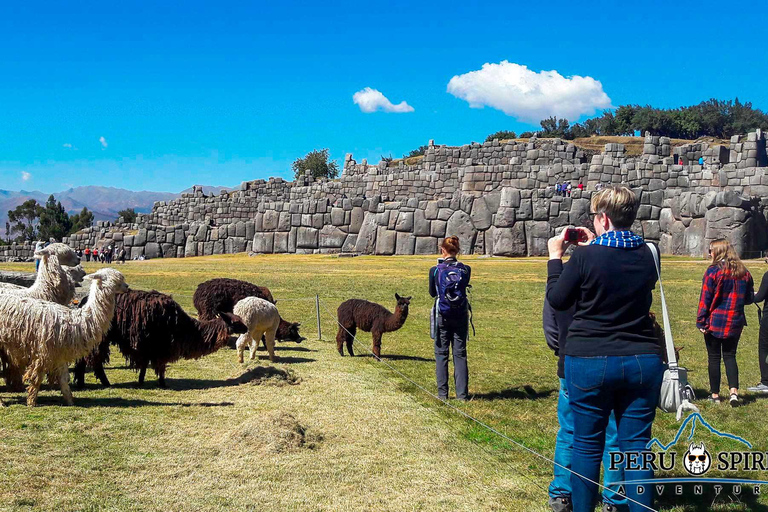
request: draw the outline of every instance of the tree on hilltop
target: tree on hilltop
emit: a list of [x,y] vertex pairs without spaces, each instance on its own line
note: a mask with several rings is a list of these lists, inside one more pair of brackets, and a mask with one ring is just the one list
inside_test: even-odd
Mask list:
[[338,164],[329,157],[329,148],[319,150],[314,150],[310,152],[302,158],[296,159],[292,164],[292,169],[294,172],[294,179],[298,179],[302,176],[310,176],[314,178],[326,178],[333,179],[339,176]]
[[118,212],[118,217],[122,217],[124,222],[129,223],[135,223],[137,216],[137,214],[133,208],[128,208],[130,209],[125,209]]
[[514,131],[502,130],[491,134],[486,137],[485,142],[491,142],[495,139],[502,140],[506,140],[515,139],[518,137]]

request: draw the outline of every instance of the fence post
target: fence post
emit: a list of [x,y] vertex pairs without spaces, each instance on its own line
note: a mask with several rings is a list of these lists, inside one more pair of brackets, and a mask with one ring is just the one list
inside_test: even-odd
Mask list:
[[320,309],[319,296],[320,295],[316,294],[316,311],[317,323],[318,341],[322,341],[321,327],[320,314]]

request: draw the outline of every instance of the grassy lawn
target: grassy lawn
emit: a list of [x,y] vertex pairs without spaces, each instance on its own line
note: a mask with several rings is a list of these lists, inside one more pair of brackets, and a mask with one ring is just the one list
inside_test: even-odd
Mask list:
[[[350,297],[367,298],[394,309],[394,293],[413,296],[409,318],[402,330],[384,335],[382,353],[389,363],[428,389],[434,390],[434,356],[428,329],[427,271],[434,262],[432,257],[234,256],[131,262],[122,268],[131,287],[169,292],[191,313],[195,285],[211,277],[237,277],[270,287],[284,319],[302,322],[305,345],[280,344],[276,366],[301,382],[292,386],[266,370],[265,352],[258,363],[237,365],[235,351],[226,349],[201,360],[175,363],[168,371],[169,390],[158,389],[151,371],[144,389],[135,387],[136,376],[115,352],[107,372],[115,386],[103,390],[89,373],[86,391],[75,392],[75,407],[62,407],[59,391],[44,390],[38,408],[31,410],[22,405],[22,395],[0,390],[9,407],[0,411],[0,510],[533,510],[544,511],[552,466],[461,418],[367,356],[341,358],[335,351],[336,322],[328,312]],[[539,453],[552,457],[557,426],[555,410],[557,395],[556,359],[544,343],[540,318],[547,263],[543,259],[464,258],[473,268],[473,307],[477,334],[468,344],[472,401],[455,405]],[[678,258],[664,260],[665,286],[677,345],[684,345],[681,362],[691,369],[690,379],[702,398],[707,387],[706,354],[702,338],[694,324],[704,262]],[[747,438],[757,451],[768,451],[766,402],[744,393],[745,405],[739,409],[699,402],[704,418],[717,429]],[[720,496],[712,509],[710,499],[670,500],[665,510],[768,510],[768,500]],[[742,389],[758,383],[756,314],[749,308],[750,323],[742,337],[739,355]],[[659,413],[653,434],[670,443],[679,426],[672,415]],[[699,429],[694,440],[706,442],[710,453],[742,447],[733,441],[717,438]],[[317,341],[314,301],[315,293],[321,296],[322,341]],[[747,262],[758,283],[766,267],[760,262]],[[29,264],[6,264],[3,269],[30,270]],[[743,476],[764,480],[767,474],[755,473]],[[370,333],[357,336],[369,344]]]

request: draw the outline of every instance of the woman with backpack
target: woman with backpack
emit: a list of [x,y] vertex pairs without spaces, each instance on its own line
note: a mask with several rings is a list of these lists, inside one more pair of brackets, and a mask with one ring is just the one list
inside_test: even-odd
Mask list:
[[453,352],[454,376],[456,399],[464,401],[468,399],[468,370],[466,346],[469,326],[469,306],[467,291],[471,274],[471,268],[458,261],[457,256],[461,249],[458,237],[452,236],[444,239],[441,245],[442,258],[438,259],[438,264],[430,269],[429,278],[429,296],[436,298],[434,313],[436,331],[434,335],[437,385],[439,398],[445,401],[448,397],[448,364],[449,352]]
[[710,401],[720,404],[721,356],[724,363],[730,392],[729,402],[732,407],[738,406],[739,373],[736,358],[736,351],[742,330],[746,323],[743,305],[752,303],[754,299],[754,287],[753,278],[739,258],[729,240],[719,239],[710,243],[709,250],[712,260],[704,275],[697,317],[697,326],[703,334],[708,354],[708,368],[710,387]]

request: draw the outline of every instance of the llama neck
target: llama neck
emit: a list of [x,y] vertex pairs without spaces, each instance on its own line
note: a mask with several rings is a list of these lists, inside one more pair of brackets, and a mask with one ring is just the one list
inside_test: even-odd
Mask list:
[[184,358],[199,357],[210,354],[218,350],[226,342],[228,335],[226,324],[219,317],[206,321],[201,321],[189,317],[194,327],[184,341]]
[[398,305],[394,313],[389,315],[385,322],[385,329],[387,332],[394,331],[400,329],[405,322],[408,314],[408,310]]
[[116,297],[115,293],[108,293],[99,286],[98,282],[94,280],[91,285],[87,303],[82,309],[78,310],[80,326],[83,331],[82,341],[84,345],[81,357],[83,357],[92,351],[95,346],[99,344],[109,328],[114,317]]
[[29,289],[29,296],[65,305],[72,299],[69,295],[70,285],[69,280],[56,255],[50,255],[41,262],[35,281]]

